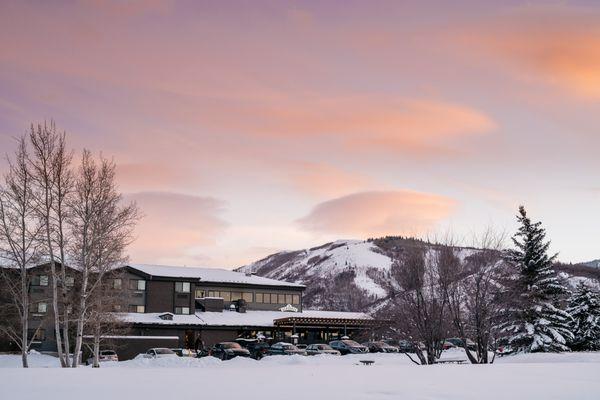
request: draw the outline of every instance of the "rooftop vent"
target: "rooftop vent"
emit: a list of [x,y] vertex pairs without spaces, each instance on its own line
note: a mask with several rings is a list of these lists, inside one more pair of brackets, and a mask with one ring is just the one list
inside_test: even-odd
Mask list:
[[173,320],[173,318],[174,314],[168,312],[159,315],[159,318],[163,320]]

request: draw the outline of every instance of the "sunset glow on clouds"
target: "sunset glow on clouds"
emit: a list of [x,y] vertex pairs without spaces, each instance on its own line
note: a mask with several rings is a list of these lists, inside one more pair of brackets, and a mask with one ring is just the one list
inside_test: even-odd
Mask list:
[[421,236],[434,227],[437,222],[448,216],[455,206],[455,202],[444,197],[408,191],[374,191],[357,193],[334,199],[318,204],[308,215],[298,221],[301,226],[309,230],[325,232],[346,236],[357,237],[365,236],[374,237],[384,236],[392,232],[408,236]]
[[133,261],[234,267],[280,250],[315,246],[331,240],[393,234],[427,235],[450,230],[465,237],[489,224],[512,231],[517,204],[526,204],[532,216],[543,220],[562,260],[577,261],[600,257],[596,242],[600,235],[600,157],[600,6],[588,1],[550,2],[457,2],[450,7],[438,2],[211,2],[157,1],[1,2],[0,16],[0,149],[9,153],[29,123],[52,118],[66,131],[74,148],[87,147],[116,159],[120,186],[128,198],[137,200],[145,214],[130,252]]

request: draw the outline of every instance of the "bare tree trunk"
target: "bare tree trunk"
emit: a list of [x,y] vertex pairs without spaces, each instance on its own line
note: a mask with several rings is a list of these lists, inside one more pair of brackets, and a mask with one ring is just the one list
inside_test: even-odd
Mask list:
[[23,303],[23,310],[24,316],[22,319],[22,327],[21,350],[22,364],[23,368],[29,368],[28,359],[28,348],[27,343],[28,343],[29,311],[29,301],[27,289],[26,279],[21,279],[25,283],[21,286],[24,290]]
[[84,325],[86,314],[86,297],[88,289],[88,280],[89,278],[87,269],[84,269],[82,273],[82,282],[80,298],[79,303],[79,313],[76,326],[76,332],[74,353],[72,362],[71,367],[75,368],[78,366],[79,358],[79,352],[81,351],[83,339],[83,333]]
[[57,280],[58,276],[56,271],[55,263],[53,259],[50,264],[51,264],[52,286],[52,305],[54,317],[54,328],[57,350],[62,368],[67,366],[65,359],[61,337],[60,320],[60,311],[58,303],[58,289]]
[[94,336],[94,346],[93,350],[94,354],[93,367],[95,368],[100,368],[99,361],[100,339],[100,328],[98,323],[95,327]]

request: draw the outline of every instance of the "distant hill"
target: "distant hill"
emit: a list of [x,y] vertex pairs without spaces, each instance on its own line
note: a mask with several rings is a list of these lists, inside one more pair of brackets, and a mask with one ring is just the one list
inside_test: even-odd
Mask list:
[[599,259],[588,262],[583,263],[581,264],[587,266],[591,267],[598,268],[600,269],[600,259]]
[[[371,240],[340,240],[308,249],[280,252],[237,269],[242,272],[252,273],[269,278],[301,283],[307,286],[303,299],[305,307],[313,309],[326,309],[344,311],[356,311],[375,312],[384,307],[400,288],[392,269],[399,266],[393,262],[410,246],[425,247],[428,252],[439,250],[441,246],[416,239],[399,237],[385,237]],[[580,264],[557,264],[557,270],[570,286],[574,287],[581,279],[597,286],[600,278],[600,269]],[[455,255],[463,261],[481,250],[465,247],[454,248]]]

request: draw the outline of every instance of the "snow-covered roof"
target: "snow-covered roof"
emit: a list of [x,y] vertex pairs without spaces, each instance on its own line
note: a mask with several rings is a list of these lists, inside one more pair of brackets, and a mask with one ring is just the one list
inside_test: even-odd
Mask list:
[[186,266],[185,267],[177,266],[154,265],[144,264],[128,264],[129,267],[149,275],[159,277],[190,279],[198,279],[203,282],[244,284],[268,286],[279,286],[299,288],[304,288],[304,285],[262,277],[224,269]]
[[222,312],[198,312],[192,315],[174,315],[172,320],[164,320],[159,317],[162,313],[125,313],[121,314],[124,321],[131,323],[170,325],[197,325],[220,326],[244,326],[271,327],[275,326],[274,321],[283,318],[293,317],[298,318],[345,319],[372,320],[372,317],[365,313],[347,312],[308,310],[302,312],[256,311],[253,310],[242,313],[226,310]]

